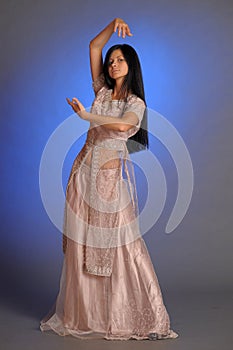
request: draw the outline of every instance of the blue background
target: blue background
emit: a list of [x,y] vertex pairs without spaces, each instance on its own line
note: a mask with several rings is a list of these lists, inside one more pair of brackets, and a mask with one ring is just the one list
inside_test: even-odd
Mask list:
[[[50,305],[58,288],[63,256],[60,233],[49,219],[41,201],[39,185],[39,166],[42,153],[48,139],[57,126],[70,116],[71,110],[64,98],[77,96],[85,106],[90,106],[94,97],[89,64],[89,41],[115,17],[121,17],[129,24],[134,36],[125,40],[113,35],[106,47],[119,42],[127,42],[136,48],[141,60],[148,108],[158,111],[174,125],[183,138],[190,153],[194,169],[194,189],[192,201],[185,218],[171,235],[165,235],[165,226],[174,204],[177,188],[176,169],[169,154],[159,141],[153,140],[152,146],[165,171],[168,187],[168,194],[164,211],[155,226],[144,236],[163,290],[193,290],[232,290],[232,235],[233,173],[232,154],[233,98],[232,61],[233,1],[180,0],[150,1],[120,1],[116,3],[101,1],[50,0],[46,1],[5,1],[0,4],[1,28],[0,80],[1,84],[1,135],[1,243],[0,248],[1,284],[1,296],[12,305],[30,309],[36,308],[35,300],[39,301],[45,312]],[[64,164],[63,180],[65,185],[75,154],[79,147],[72,149]],[[146,194],[139,190],[139,200],[143,201]]]

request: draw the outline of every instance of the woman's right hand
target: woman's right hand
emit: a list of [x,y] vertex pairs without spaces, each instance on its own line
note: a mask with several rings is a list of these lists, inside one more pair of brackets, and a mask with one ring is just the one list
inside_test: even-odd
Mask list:
[[120,18],[116,18],[114,21],[114,32],[118,31],[118,36],[119,38],[122,34],[122,38],[125,38],[126,34],[127,36],[131,36],[134,34],[132,34],[128,25],[124,20]]

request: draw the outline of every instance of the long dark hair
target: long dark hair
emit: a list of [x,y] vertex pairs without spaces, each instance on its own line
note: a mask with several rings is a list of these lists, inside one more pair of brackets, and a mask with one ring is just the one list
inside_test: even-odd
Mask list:
[[[127,44],[118,44],[109,48],[106,54],[103,67],[103,72],[105,77],[105,81],[107,85],[110,89],[113,89],[115,85],[115,80],[110,77],[108,71],[110,55],[115,50],[120,49],[128,65],[128,74],[126,75],[121,87],[121,96],[126,99],[129,91],[130,91],[137,96],[143,100],[146,106],[146,104],[142,74],[140,62],[137,54],[134,48]],[[148,142],[147,119],[147,109],[146,107],[143,117],[140,128],[137,133],[128,139],[127,143],[127,147],[130,153],[136,152],[144,149],[148,148]]]

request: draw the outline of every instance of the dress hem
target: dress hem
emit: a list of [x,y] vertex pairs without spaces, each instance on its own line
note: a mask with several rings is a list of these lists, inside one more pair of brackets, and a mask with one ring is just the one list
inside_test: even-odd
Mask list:
[[47,322],[41,322],[39,327],[42,332],[54,332],[61,336],[68,336],[70,335],[74,337],[78,338],[82,340],[96,339],[113,340],[150,340],[154,341],[157,340],[174,339],[178,337],[179,335],[171,329],[165,334],[159,333],[153,330],[144,335],[130,334],[121,334],[117,335],[110,332],[96,331],[91,330],[87,331],[81,331],[70,329],[62,325],[58,326],[60,329],[60,331],[54,327],[50,324],[49,326]]

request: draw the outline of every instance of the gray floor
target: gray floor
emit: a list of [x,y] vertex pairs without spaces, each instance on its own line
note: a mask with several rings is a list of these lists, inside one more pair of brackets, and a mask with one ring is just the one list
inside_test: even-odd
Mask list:
[[27,311],[23,309],[22,305],[14,306],[14,301],[5,303],[1,308],[1,314],[0,341],[1,349],[8,350],[12,349],[23,350],[31,349],[35,350],[40,349],[46,350],[73,349],[112,349],[141,349],[186,350],[229,350],[233,348],[233,297],[232,293],[216,293],[200,292],[198,293],[179,293],[173,294],[163,293],[164,297],[164,301],[170,316],[173,329],[180,335],[178,339],[154,341],[135,341],[137,340],[123,341],[89,340],[80,340],[71,336],[61,337],[52,332],[41,332],[38,326],[39,320],[45,312],[43,304],[38,306]]

